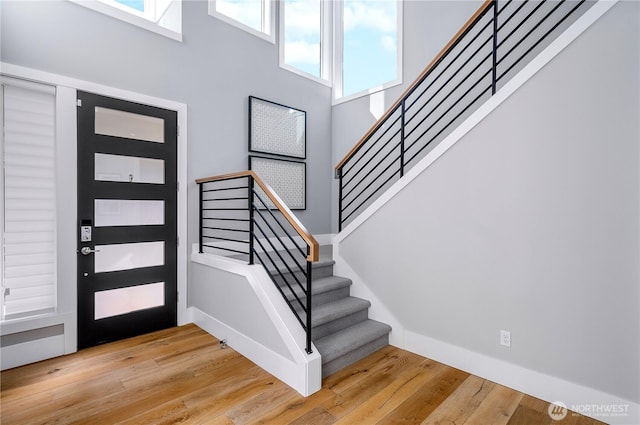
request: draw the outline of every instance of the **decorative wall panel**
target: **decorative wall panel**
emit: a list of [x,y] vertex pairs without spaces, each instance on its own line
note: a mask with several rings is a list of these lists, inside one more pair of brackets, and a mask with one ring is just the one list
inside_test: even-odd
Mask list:
[[[306,164],[303,162],[287,160],[282,160],[257,156],[249,156],[249,168],[254,171],[266,183],[270,186],[273,190],[290,209],[306,209]],[[267,197],[261,189],[256,187],[258,195],[264,202],[256,201],[257,205],[272,209],[276,207]]]
[[258,152],[304,159],[306,155],[306,112],[254,97],[250,95],[249,100],[249,151]]

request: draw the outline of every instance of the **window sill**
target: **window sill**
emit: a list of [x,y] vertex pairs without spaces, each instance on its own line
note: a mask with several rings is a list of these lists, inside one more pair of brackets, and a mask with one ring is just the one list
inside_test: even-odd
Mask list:
[[337,98],[332,96],[332,106],[336,106],[340,104],[344,103],[364,97],[369,96],[382,91],[398,86],[402,84],[402,78],[394,81],[386,83],[380,86],[375,87],[370,89],[357,92],[348,96],[341,97]]
[[139,27],[177,41],[182,42],[182,33],[169,29],[142,17],[131,14],[123,10],[118,9],[97,0],[68,0],[76,4],[98,12]]
[[208,12],[209,16],[224,22],[230,25],[246,32],[252,35],[268,42],[275,45],[275,35],[262,32],[244,24],[234,19],[220,13],[215,10],[215,6],[214,2],[209,1]]
[[293,73],[310,80],[328,87],[332,87],[332,83],[328,80],[326,80],[300,70],[294,67],[285,64],[280,62],[280,68]]
[[7,319],[0,321],[0,335],[6,335],[14,333],[27,331],[40,328],[54,325],[63,324],[71,319],[74,314],[53,312],[44,313],[17,318]]

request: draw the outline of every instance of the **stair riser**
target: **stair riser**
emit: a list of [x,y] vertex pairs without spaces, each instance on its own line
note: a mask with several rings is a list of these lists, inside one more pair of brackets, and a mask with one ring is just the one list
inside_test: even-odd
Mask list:
[[322,376],[324,378],[358,361],[380,349],[388,345],[388,335],[384,335],[350,352],[327,363],[323,363],[322,370]]
[[340,288],[322,293],[313,295],[312,300],[312,306],[315,307],[331,302],[332,302],[348,297],[350,294],[350,289],[347,285],[347,287]]
[[314,267],[313,266],[312,273],[312,279],[317,279],[325,277],[333,276],[333,264],[327,264],[329,265],[325,265]]
[[318,339],[341,330],[360,322],[364,321],[368,319],[368,309],[364,309],[342,317],[337,319],[312,328],[312,339]]
[[[314,294],[312,298],[312,307],[316,307],[324,304],[342,299],[347,297],[350,295],[350,291],[349,287],[336,288],[338,289],[325,292],[318,294]],[[300,297],[301,301],[306,304],[306,297]],[[292,302],[296,299],[291,296],[286,297]]]

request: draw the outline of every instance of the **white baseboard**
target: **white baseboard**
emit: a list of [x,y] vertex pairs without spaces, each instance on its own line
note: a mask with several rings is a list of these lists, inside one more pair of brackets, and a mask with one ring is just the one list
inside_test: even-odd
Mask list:
[[619,425],[635,425],[640,424],[640,404],[591,388],[584,386],[500,360],[422,335],[409,331],[405,331],[406,345],[401,348],[459,369],[472,374],[549,402],[562,402],[571,410],[607,423]]
[[[189,307],[190,314],[195,324],[215,337],[221,340],[225,338],[233,342],[228,345],[247,358],[297,391],[304,396],[308,396],[319,390],[320,386],[309,382],[308,377],[310,370],[317,369],[321,372],[321,359],[319,355],[311,356],[308,362],[299,363],[286,358],[268,348],[224,323],[194,307]],[[319,388],[311,388],[315,385]]]

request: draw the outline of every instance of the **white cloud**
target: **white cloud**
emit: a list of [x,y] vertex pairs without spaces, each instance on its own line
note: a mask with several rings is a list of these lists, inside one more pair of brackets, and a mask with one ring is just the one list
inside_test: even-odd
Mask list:
[[319,65],[320,61],[320,43],[309,43],[303,40],[285,43],[285,63],[290,64],[304,64]]
[[395,0],[351,0],[344,3],[344,31],[346,32],[361,28],[373,29],[385,33],[391,33],[396,31],[396,24],[397,6]]
[[397,48],[397,44],[395,38],[389,35],[383,35],[380,40],[380,44],[382,48],[386,51],[393,52],[395,52]]
[[287,37],[297,38],[309,36],[320,37],[320,1],[315,1],[300,0],[302,1],[289,1],[280,5],[285,7],[285,21]]

